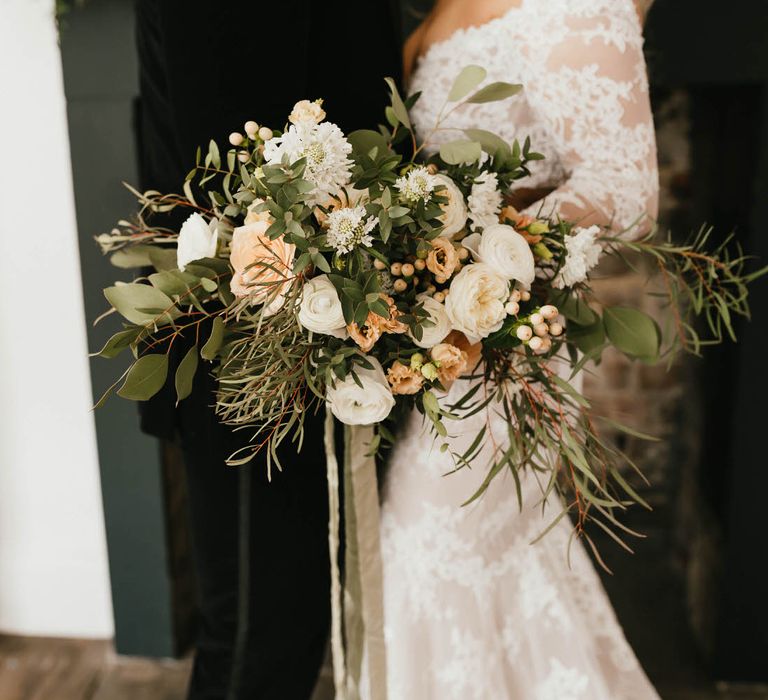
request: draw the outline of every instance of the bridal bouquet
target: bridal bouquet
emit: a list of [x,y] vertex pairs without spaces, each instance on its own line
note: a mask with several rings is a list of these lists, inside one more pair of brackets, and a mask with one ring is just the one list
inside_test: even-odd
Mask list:
[[[468,416],[491,410],[505,416],[509,437],[487,464],[475,464],[487,437],[484,427],[464,452],[452,454],[456,468],[481,467],[488,473],[476,499],[501,471],[536,470],[541,478],[543,496],[557,492],[580,534],[587,519],[612,533],[623,528],[615,515],[630,502],[644,502],[619,470],[626,458],[599,436],[598,419],[571,380],[609,345],[642,362],[654,363],[680,349],[697,353],[703,344],[732,336],[732,317],[748,315],[746,285],[760,273],[746,273],[744,256],[721,245],[710,250],[705,229],[685,245],[641,230],[622,234],[553,217],[522,215],[506,203],[512,184],[527,175],[530,162],[543,157],[526,143],[508,143],[490,132],[470,128],[433,152],[429,138],[418,141],[407,112],[418,96],[403,100],[390,80],[391,100],[383,127],[346,134],[328,120],[321,101],[296,103],[283,132],[250,122],[229,138],[232,148],[222,154],[213,140],[183,184],[183,195],[135,192],[142,208],[137,219],[97,238],[118,268],[154,268],[152,273],[105,289],[105,298],[126,323],[98,354],[110,358],[130,347],[135,360],[111,390],[126,398],[145,401],[164,386],[169,370],[169,353],[182,336],[191,344],[175,370],[174,382],[179,402],[189,395],[199,361],[209,362],[218,379],[217,411],[223,421],[250,430],[250,446],[230,460],[239,465],[263,449],[279,467],[276,447],[287,439],[300,441],[305,417],[325,405],[342,424],[372,426],[369,456],[394,443],[396,416],[413,409],[422,413],[441,451],[451,451],[451,429]],[[589,285],[599,259],[616,255],[659,275],[658,290],[672,306],[673,328],[664,333],[654,319],[634,308],[603,306]],[[512,98],[522,87],[496,82],[477,90],[486,72],[470,65],[457,77],[432,134],[444,129],[444,120],[457,105]],[[153,225],[150,215],[176,210],[189,212],[179,231]]]

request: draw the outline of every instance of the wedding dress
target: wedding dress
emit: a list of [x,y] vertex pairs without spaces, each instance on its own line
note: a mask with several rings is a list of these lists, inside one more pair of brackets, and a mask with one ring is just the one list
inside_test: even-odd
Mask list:
[[[388,694],[392,700],[646,700],[658,697],[626,641],[593,566],[580,542],[572,544],[569,567],[566,554],[571,527],[565,518],[536,545],[531,542],[557,514],[558,504],[548,503],[543,514],[535,476],[522,474],[524,508],[520,511],[511,474],[499,475],[482,498],[467,507],[460,506],[484,480],[483,456],[471,468],[452,473],[452,459],[440,451],[416,411],[405,424],[392,455],[384,487],[381,525]],[[503,102],[469,105],[452,114],[445,126],[484,128],[510,141],[530,136],[534,149],[545,154],[524,185],[555,187],[545,206],[572,220],[591,215],[621,231],[644,213],[655,215],[658,185],[653,124],[650,111],[640,24],[632,0],[522,0],[522,4],[486,24],[461,30],[429,48],[417,63],[408,92],[422,92],[411,116],[422,139],[432,128],[456,74],[469,63],[488,69],[488,79],[523,83],[524,92]],[[492,408],[451,427],[453,450],[461,454],[487,420],[497,444],[505,440],[504,420]],[[447,400],[460,398],[469,386],[464,379],[453,386]],[[439,132],[432,142],[460,137],[457,132]],[[488,437],[484,456],[490,456],[492,440]]]

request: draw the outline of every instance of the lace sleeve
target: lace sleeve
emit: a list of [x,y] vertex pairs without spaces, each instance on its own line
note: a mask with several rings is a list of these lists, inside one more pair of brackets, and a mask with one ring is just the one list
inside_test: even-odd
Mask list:
[[574,3],[592,7],[566,17],[567,33],[552,45],[538,85],[529,98],[538,118],[548,125],[568,179],[543,201],[528,208],[528,214],[553,211],[570,220],[610,226],[616,231],[622,231],[641,219],[646,224],[631,231],[630,235],[640,235],[658,213],[658,176],[654,130],[649,97],[641,27],[632,1],[608,2]]

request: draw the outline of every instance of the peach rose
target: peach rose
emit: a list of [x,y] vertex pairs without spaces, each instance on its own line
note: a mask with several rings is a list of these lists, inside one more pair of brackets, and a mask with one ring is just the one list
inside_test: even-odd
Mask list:
[[424,379],[421,373],[414,370],[409,366],[405,365],[399,361],[395,361],[387,372],[387,379],[390,385],[393,394],[410,395],[418,393],[422,387]]
[[356,342],[363,352],[369,352],[373,347],[380,337],[382,333],[382,325],[385,321],[383,318],[370,311],[365,323],[361,328],[356,322],[347,325],[347,329],[351,338]]
[[457,251],[451,242],[444,238],[438,238],[431,241],[432,249],[428,254],[426,260],[426,266],[433,274],[448,278],[452,275],[455,270],[459,260]]
[[468,356],[466,352],[453,345],[446,343],[441,343],[432,348],[430,352],[431,359],[438,365],[438,377],[443,385],[446,386],[454,381],[466,371],[468,366]]
[[[283,235],[272,241],[265,235],[270,224],[266,221],[255,221],[234,229],[231,245],[230,262],[234,271],[230,286],[232,293],[237,297],[251,297],[254,304],[262,303],[271,298],[268,312],[273,313],[278,310],[290,285],[290,279],[295,251],[295,246],[285,242]],[[275,296],[275,288],[278,284],[280,289]]]

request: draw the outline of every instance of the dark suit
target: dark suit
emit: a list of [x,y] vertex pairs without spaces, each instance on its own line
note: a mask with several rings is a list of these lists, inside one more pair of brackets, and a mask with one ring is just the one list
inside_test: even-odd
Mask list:
[[[163,439],[180,439],[187,467],[193,541],[201,596],[201,624],[190,694],[196,700],[219,698],[304,700],[310,696],[326,643],[329,613],[326,480],[322,444],[322,416],[308,419],[303,451],[299,456],[284,449],[286,470],[267,481],[264,457],[257,457],[249,467],[226,467],[224,461],[244,440],[218,422],[213,412],[214,385],[209,366],[198,370],[192,395],[176,408],[172,384],[142,408],[142,428]],[[345,130],[375,126],[382,118],[387,93],[382,77],[399,73],[400,41],[393,4],[387,1],[290,0],[274,3],[185,0],[137,0],[137,26],[141,76],[139,132],[142,186],[176,193],[194,161],[195,149],[213,137],[224,147],[228,134],[249,119],[279,128],[298,99],[324,97],[328,118]]]

